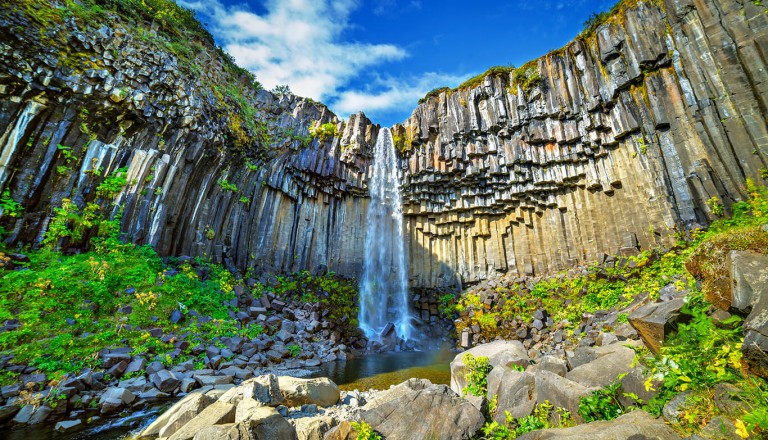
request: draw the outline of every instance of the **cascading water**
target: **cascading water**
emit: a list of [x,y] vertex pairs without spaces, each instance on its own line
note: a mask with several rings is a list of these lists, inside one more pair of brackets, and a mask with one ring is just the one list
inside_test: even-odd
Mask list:
[[367,212],[367,218],[364,254],[363,277],[360,287],[359,325],[369,340],[380,340],[388,323],[393,323],[397,335],[400,339],[407,340],[411,339],[412,325],[408,306],[407,287],[407,266],[404,250],[402,206],[396,156],[391,134],[389,128],[383,128],[379,134],[374,151],[373,175],[369,183],[370,203]]

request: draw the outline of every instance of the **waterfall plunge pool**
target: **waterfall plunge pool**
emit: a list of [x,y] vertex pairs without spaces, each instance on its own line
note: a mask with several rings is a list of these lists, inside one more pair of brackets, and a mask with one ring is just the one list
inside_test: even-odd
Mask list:
[[442,350],[394,352],[361,354],[343,361],[324,363],[312,377],[327,377],[339,385],[340,389],[350,391],[356,389],[362,391],[370,389],[386,390],[392,385],[401,383],[411,378],[422,378],[427,379],[436,384],[450,384],[450,363],[456,354],[446,349]]

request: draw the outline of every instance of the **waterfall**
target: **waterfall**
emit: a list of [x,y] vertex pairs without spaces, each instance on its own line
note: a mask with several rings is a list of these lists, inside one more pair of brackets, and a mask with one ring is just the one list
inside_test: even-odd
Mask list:
[[370,340],[380,340],[382,336],[388,336],[389,332],[388,324],[392,323],[399,339],[407,340],[411,338],[412,328],[408,305],[407,280],[407,269],[404,247],[402,206],[396,156],[391,134],[389,128],[384,128],[380,131],[374,150],[373,175],[368,184],[370,197],[367,213],[364,253],[363,275],[360,292],[359,325]]

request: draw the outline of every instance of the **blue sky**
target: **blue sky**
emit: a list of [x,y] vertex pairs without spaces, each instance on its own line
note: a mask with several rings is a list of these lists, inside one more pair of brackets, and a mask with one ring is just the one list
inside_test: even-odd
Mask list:
[[286,83],[293,92],[325,103],[341,118],[362,110],[375,123],[389,126],[405,120],[426,92],[440,86],[454,86],[494,65],[519,65],[564,45],[580,32],[584,22],[592,13],[609,9],[616,0],[477,0],[469,1],[447,0],[271,0],[242,2],[235,0],[177,0],[180,4],[196,11],[221,46],[234,56],[238,64],[253,71],[267,89]]

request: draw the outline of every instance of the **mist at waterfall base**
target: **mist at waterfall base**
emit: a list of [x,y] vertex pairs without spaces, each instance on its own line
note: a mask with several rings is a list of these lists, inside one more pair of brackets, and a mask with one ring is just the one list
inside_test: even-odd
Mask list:
[[402,203],[395,150],[390,130],[386,128],[381,128],[374,149],[373,175],[369,182],[370,201],[367,212],[366,231],[364,246],[363,276],[360,284],[359,325],[370,342],[386,346],[395,344],[399,341],[406,343],[414,339],[413,318],[409,312],[407,282],[408,270],[404,247]]

